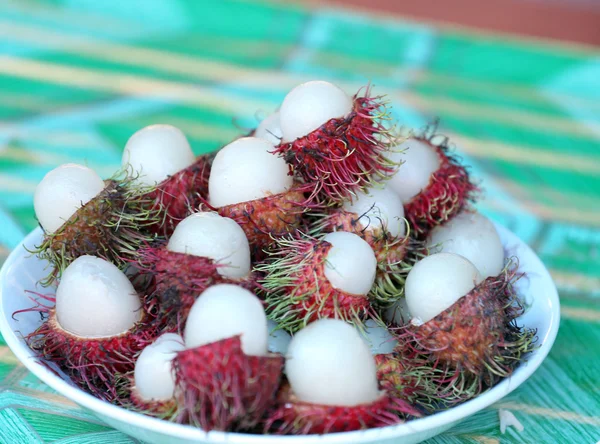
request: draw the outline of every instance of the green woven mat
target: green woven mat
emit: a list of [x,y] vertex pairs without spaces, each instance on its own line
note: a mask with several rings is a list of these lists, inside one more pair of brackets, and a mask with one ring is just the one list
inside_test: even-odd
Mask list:
[[[439,116],[442,131],[453,137],[458,149],[486,188],[486,199],[479,205],[482,212],[507,226],[534,247],[552,273],[561,293],[562,327],[552,353],[536,374],[512,395],[430,443],[499,442],[550,443],[594,443],[600,440],[600,117],[600,53],[586,49],[508,39],[490,35],[445,31],[413,22],[371,18],[339,10],[305,8],[247,1],[149,0],[143,3],[118,0],[5,0],[0,3],[0,256],[4,257],[35,224],[31,192],[48,170],[67,162],[85,163],[108,177],[119,163],[123,144],[134,131],[149,123],[171,123],[185,130],[197,154],[218,148],[271,112],[290,88],[301,81],[318,78],[334,80],[351,92],[370,80],[378,92],[389,94],[397,118],[406,125],[420,127]],[[110,429],[29,375],[0,340],[0,443],[128,443],[136,441]],[[509,408],[525,426],[525,431],[500,434],[497,413],[498,408]]]

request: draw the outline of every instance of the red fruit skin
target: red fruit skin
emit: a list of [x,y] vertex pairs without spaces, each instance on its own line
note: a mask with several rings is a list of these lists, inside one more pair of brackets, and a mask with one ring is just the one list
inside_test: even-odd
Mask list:
[[112,401],[117,398],[115,378],[117,374],[133,371],[137,357],[145,347],[153,342],[159,332],[155,328],[145,325],[145,319],[143,319],[127,332],[122,334],[104,338],[82,338],[72,334],[63,329],[58,322],[54,308],[48,311],[49,317],[39,328],[25,338],[31,349],[37,352],[40,358],[54,363],[69,376],[74,383],[86,391],[101,399]]
[[124,407],[152,416],[153,416],[168,420],[173,418],[177,410],[177,405],[175,399],[173,398],[169,400],[161,401],[152,400],[148,401],[141,397],[134,383],[133,376],[130,376],[130,382],[129,386],[130,390],[129,395],[128,402],[125,403],[121,402]]
[[436,150],[440,160],[440,166],[437,171],[432,174],[428,185],[408,203],[404,204],[405,214],[413,230],[419,238],[425,238],[432,228],[445,222],[461,211],[470,202],[474,202],[479,191],[476,185],[472,183],[466,168],[460,164],[458,160],[449,154],[446,138],[441,145],[435,145],[432,141],[434,136],[426,137],[416,138],[416,139],[431,146]]
[[482,377],[488,385],[500,377],[508,376],[521,359],[521,355],[532,349],[535,331],[520,329],[514,321],[523,311],[522,306],[513,304],[517,298],[512,285],[514,274],[504,272],[497,277],[489,277],[450,307],[431,320],[419,326],[408,324],[404,329],[403,337],[411,341],[415,351],[429,355],[429,360],[459,371]]
[[368,90],[365,97],[354,97],[354,108],[348,116],[329,120],[320,127],[307,135],[289,143],[282,142],[276,149],[275,153],[281,155],[297,174],[307,183],[318,184],[318,188],[326,201],[338,201],[349,198],[356,192],[370,186],[374,180],[393,172],[393,166],[385,156],[389,143],[378,141],[389,132],[379,119],[385,112],[384,105],[380,98],[368,98]]
[[256,275],[252,274],[246,278],[236,280],[223,277],[218,272],[220,265],[214,263],[212,259],[174,252],[167,250],[165,242],[158,242],[153,245],[143,247],[139,252],[137,265],[143,272],[153,276],[155,284],[155,290],[146,296],[146,305],[153,307],[152,312],[156,314],[158,324],[161,328],[169,331],[182,330],[190,310],[201,293],[211,286],[221,283],[228,283],[238,285],[255,292],[259,287],[256,281]]
[[293,233],[298,229],[303,214],[306,210],[307,199],[304,194],[308,187],[301,185],[296,185],[286,192],[255,200],[239,203],[217,208],[217,212],[222,216],[233,219],[242,227],[248,239],[253,257],[259,259],[264,258],[263,250],[267,249],[273,245],[274,239]]
[[177,224],[199,207],[202,202],[208,197],[208,183],[212,161],[212,155],[198,156],[195,163],[164,180],[152,191],[147,195],[153,203],[151,209],[158,209],[162,216],[160,222],[150,227],[151,231],[156,234],[168,237],[172,234]]
[[379,399],[371,403],[354,406],[335,406],[314,404],[300,401],[293,393],[288,383],[282,386],[278,395],[278,407],[269,413],[265,422],[265,431],[278,434],[293,434],[300,435],[344,432],[386,426],[401,423],[407,415],[420,416],[419,412],[404,401],[394,399],[384,392]]
[[[288,329],[294,331],[313,321],[323,318],[339,318],[350,321],[358,321],[372,315],[374,311],[367,295],[353,295],[333,287],[325,275],[325,262],[328,251],[332,248],[331,244],[325,241],[307,240],[300,240],[287,251],[283,250],[279,253],[287,255],[288,263],[271,265],[276,273],[279,269],[289,270],[289,278],[284,282],[278,283],[278,278],[273,279],[277,288],[276,292],[267,292],[266,302],[273,319],[280,321]],[[263,281],[265,287],[269,287],[269,274]],[[260,266],[258,270],[265,271]]]
[[240,335],[209,344],[179,352],[173,362],[176,379],[176,398],[179,410],[176,420],[181,423],[188,423],[208,431],[213,430],[232,431],[253,428],[259,423],[267,410],[273,406],[282,374],[284,359],[281,355],[257,356],[246,356],[241,347]]

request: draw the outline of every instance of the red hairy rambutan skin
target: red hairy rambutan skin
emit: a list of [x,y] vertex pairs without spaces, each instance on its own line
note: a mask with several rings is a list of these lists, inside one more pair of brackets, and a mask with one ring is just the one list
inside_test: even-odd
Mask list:
[[160,221],[150,227],[151,231],[162,236],[169,237],[173,232],[178,223],[197,209],[202,202],[208,198],[208,183],[213,156],[209,154],[198,157],[195,163],[169,177],[152,189],[147,195],[151,209],[160,211]]
[[265,422],[265,431],[278,434],[294,434],[299,435],[332,433],[359,430],[387,426],[400,423],[408,416],[420,417],[420,412],[402,400],[393,398],[383,391],[380,398],[369,404],[364,404],[353,406],[320,405],[301,401],[294,395],[288,383],[281,387],[278,396],[278,406],[269,413]]
[[325,201],[338,201],[349,198],[356,192],[367,188],[376,181],[383,178],[394,170],[394,164],[384,156],[393,138],[385,125],[388,120],[384,103],[381,97],[370,97],[368,88],[364,97],[354,96],[353,110],[345,117],[331,119],[312,132],[291,142],[283,142],[276,148],[275,153],[281,155],[296,173],[307,183],[317,184],[317,187]]
[[267,356],[251,356],[244,354],[241,346],[240,335],[230,338],[179,352],[173,362],[176,379],[176,397],[179,410],[176,420],[181,423],[188,423],[208,431],[212,430],[233,431],[255,427],[261,420],[267,410],[273,406],[282,374],[284,360],[283,356],[271,354]]
[[309,186],[297,184],[289,190],[285,192],[250,201],[225,206],[215,209],[221,216],[233,219],[244,231],[248,239],[253,257],[260,259],[264,257],[264,250],[272,246],[275,238],[284,236],[296,232],[300,224],[302,215],[310,205],[305,194],[311,191]]
[[57,319],[55,309],[48,309],[48,319],[37,329],[25,338],[31,349],[37,353],[40,358],[54,363],[69,376],[74,383],[86,391],[101,399],[113,402],[117,397],[115,375],[133,371],[137,357],[145,347],[153,342],[159,332],[153,327],[145,324],[145,316],[130,330],[122,334],[109,337],[89,338],[77,336],[63,329]]
[[439,315],[422,325],[409,324],[399,330],[404,338],[406,346],[412,349],[413,353],[427,356],[428,360],[448,372],[447,382],[454,383],[455,376],[460,374],[474,377],[473,385],[478,385],[477,392],[496,383],[499,379],[509,376],[526,354],[535,348],[535,331],[517,326],[516,319],[524,312],[514,289],[515,271],[508,268],[498,276],[489,277]]
[[420,238],[424,238],[432,228],[445,222],[457,214],[471,202],[474,202],[479,191],[476,185],[471,181],[466,167],[462,165],[456,157],[450,154],[447,138],[435,136],[432,131],[414,138],[433,147],[436,151],[440,160],[440,167],[431,175],[429,183],[423,190],[404,205],[406,217],[416,235]]
[[254,292],[259,288],[255,274],[250,274],[247,278],[237,279],[232,279],[221,276],[217,270],[223,266],[216,263],[212,259],[170,251],[166,247],[166,242],[157,242],[150,246],[140,248],[136,265],[142,272],[154,276],[155,290],[146,296],[146,304],[153,307],[156,313],[158,325],[170,331],[182,329],[192,306],[202,292],[213,285],[221,283],[236,284]]
[[259,281],[266,292],[267,312],[270,318],[276,321],[279,326],[290,331],[296,331],[311,322],[321,318],[337,318],[360,324],[364,318],[376,316],[368,296],[350,294],[333,287],[325,275],[325,265],[327,254],[333,245],[328,242],[305,237],[278,239],[278,247],[264,263],[258,265],[254,268],[265,276]]

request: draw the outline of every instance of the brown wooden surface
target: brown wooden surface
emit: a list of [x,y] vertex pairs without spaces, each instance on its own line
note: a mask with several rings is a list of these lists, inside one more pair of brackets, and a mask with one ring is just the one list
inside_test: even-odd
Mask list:
[[304,0],[305,3],[312,3],[316,5],[332,4],[349,8],[367,9],[385,13],[392,13],[420,20],[425,20],[465,26],[485,30],[589,44],[600,47],[600,0],[332,0],[324,2],[313,0]]

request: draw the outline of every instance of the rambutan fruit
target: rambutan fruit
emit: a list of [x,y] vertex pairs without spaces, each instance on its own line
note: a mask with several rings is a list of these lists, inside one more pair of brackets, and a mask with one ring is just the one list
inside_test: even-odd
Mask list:
[[56,291],[55,306],[47,309],[48,318],[41,326],[26,338],[29,345],[41,358],[54,363],[67,374],[76,385],[102,399],[113,400],[117,397],[114,375],[132,371],[138,353],[155,339],[157,331],[145,324],[146,315],[143,311],[140,298],[126,276],[114,265],[100,258],[86,255],[76,259],[66,268]]
[[468,211],[464,210],[443,224],[432,229],[427,238],[426,243],[430,252],[443,252],[459,254],[472,262],[484,278],[500,275],[505,265],[504,249],[499,236],[492,222],[481,214],[475,211]]
[[388,306],[403,296],[405,279],[412,265],[420,254],[420,244],[409,236],[408,224],[404,217],[404,211],[402,202],[396,193],[386,188],[370,188],[367,192],[358,192],[352,200],[347,200],[339,207],[331,209],[323,215],[317,216],[311,227],[310,234],[317,237],[323,233],[339,231],[351,232],[361,237],[372,247],[377,259],[377,278],[371,292],[378,304],[382,306]]
[[417,236],[424,237],[434,227],[443,223],[451,218],[476,199],[477,187],[470,179],[467,169],[450,152],[447,138],[434,135],[433,128],[417,136],[408,139],[397,146],[388,154],[391,160],[401,165],[391,177],[388,182],[388,186],[400,196],[404,204],[405,213],[412,229]]
[[270,153],[275,148],[268,141],[254,137],[245,137],[236,140],[220,150],[214,159],[209,181],[209,204],[221,215],[235,220],[243,229],[251,245],[253,256],[260,258],[264,249],[273,244],[274,238],[281,237],[295,231],[299,225],[302,213],[307,210],[307,199],[304,194],[311,186],[295,183],[284,160]]
[[535,331],[517,326],[516,318],[524,312],[512,283],[517,277],[515,269],[507,267],[501,274],[483,280],[473,264],[461,256],[450,253],[439,253],[430,256],[417,263],[408,275],[406,283],[406,296],[409,309],[414,318],[412,322],[402,329],[402,335],[416,352],[428,356],[429,361],[447,370],[446,384],[456,389],[456,383],[472,391],[464,395],[473,396],[493,385],[501,378],[509,376],[525,355],[534,348]]
[[133,178],[131,185],[147,192],[146,199],[151,210],[158,210],[161,216],[157,223],[149,227],[153,232],[168,237],[173,231],[178,223],[196,209],[208,197],[208,181],[212,159],[209,154],[196,158],[185,135],[177,128],[170,125],[159,124],[148,126],[136,132],[127,142],[122,157],[122,165]]
[[291,90],[285,98],[280,109],[280,121],[282,140],[275,152],[283,157],[297,175],[303,178],[304,182],[316,185],[324,201],[337,201],[350,198],[353,194],[369,187],[394,171],[395,164],[385,156],[394,139],[389,128],[386,107],[381,97],[370,97],[368,87],[364,96],[356,95],[352,98],[335,85],[322,81],[312,81],[300,85]]
[[285,370],[289,384],[280,391],[276,408],[268,415],[265,428],[269,431],[277,433],[306,434],[318,434],[349,431],[382,426],[398,423],[408,415],[419,416],[419,412],[404,401],[391,396],[384,390],[379,390],[375,360],[367,346],[355,328],[340,320],[322,319],[313,323],[296,334],[291,341],[286,357]]
[[218,284],[207,289],[195,303],[188,317],[184,335],[186,350],[179,352],[173,362],[176,381],[175,394],[179,408],[176,421],[198,426],[205,430],[241,430],[255,427],[273,404],[282,373],[284,361],[283,356],[267,353],[267,321],[261,301],[253,294],[247,290],[231,284]]
[[251,272],[250,249],[247,239],[241,227],[233,220],[211,212],[198,212],[189,216],[178,224],[168,243],[158,242],[140,249],[136,265],[142,272],[152,275],[155,281],[155,291],[148,296],[150,306],[155,303],[159,325],[169,325],[168,329],[183,327],[190,309],[200,294],[210,286],[218,283],[229,282],[254,290],[256,286],[256,276]]
[[175,377],[172,367],[172,362],[177,353],[184,350],[183,339],[178,334],[166,333],[160,336],[152,343],[144,348],[137,358],[133,372],[122,376],[126,379],[125,383],[127,392],[120,401],[121,405],[140,412],[165,419],[172,419],[177,410],[177,406],[174,395],[175,391]]
[[346,232],[327,233],[321,240],[308,237],[287,238],[278,240],[277,246],[264,263],[255,266],[255,270],[265,275],[260,281],[266,292],[267,310],[270,318],[276,321],[281,327],[293,332],[320,318],[339,318],[360,324],[365,318],[375,316],[369,295],[375,279],[377,263],[374,252],[368,243],[355,234]]
[[145,232],[145,228],[158,220],[158,213],[145,209],[146,200],[143,196],[129,188],[127,180],[113,179],[104,181],[92,170],[84,166],[73,164],[65,164],[49,172],[37,186],[34,197],[34,205],[36,216],[45,233],[42,244],[33,251],[40,259],[47,260],[53,269],[50,274],[41,284],[48,285],[61,275],[62,271],[77,258],[84,255],[94,255],[110,261],[123,270],[126,266],[126,258],[131,258],[142,243],[150,241],[153,237]]

